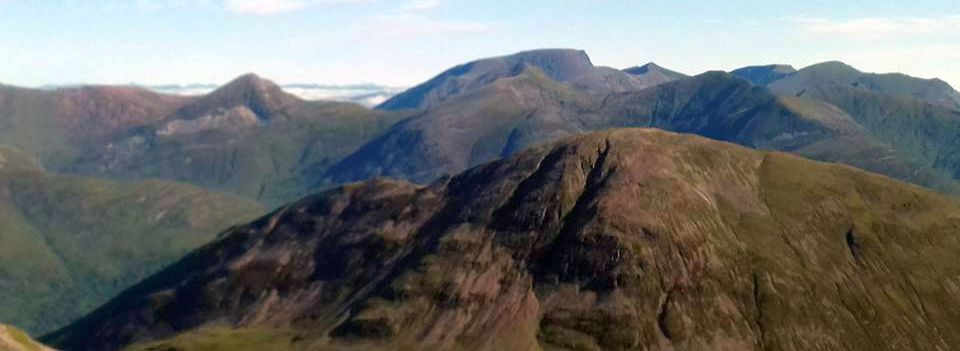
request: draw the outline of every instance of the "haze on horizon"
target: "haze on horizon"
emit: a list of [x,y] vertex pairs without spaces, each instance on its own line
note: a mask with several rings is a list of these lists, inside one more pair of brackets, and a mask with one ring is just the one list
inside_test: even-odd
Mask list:
[[153,84],[222,83],[242,73],[253,72],[281,83],[310,82],[333,84],[374,83],[395,86],[412,86],[451,66],[482,57],[497,56],[530,49],[557,47],[584,49],[596,64],[624,68],[652,61],[690,75],[714,69],[730,70],[749,65],[784,63],[798,68],[823,61],[840,60],[867,72],[900,72],[923,78],[941,78],[960,88],[960,10],[954,0],[872,1],[868,9],[856,0],[798,2],[746,0],[733,3],[706,1],[537,0],[533,1],[427,0],[52,0],[48,1],[0,0],[0,83],[29,86],[83,83],[120,84],[132,83]]

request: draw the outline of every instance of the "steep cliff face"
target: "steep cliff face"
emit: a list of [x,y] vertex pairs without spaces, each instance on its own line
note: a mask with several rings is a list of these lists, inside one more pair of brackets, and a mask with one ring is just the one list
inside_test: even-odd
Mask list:
[[206,345],[233,345],[231,349],[590,350],[653,349],[724,350],[767,349],[935,350],[960,344],[960,277],[960,266],[955,265],[960,214],[956,201],[880,176],[842,166],[819,163],[779,153],[765,153],[707,139],[652,130],[628,129],[577,136],[526,151],[507,159],[483,165],[425,187],[379,179],[345,186],[295,202],[253,223],[224,233],[219,239],[125,293],[90,316],[47,339],[70,350],[157,349],[193,349]]

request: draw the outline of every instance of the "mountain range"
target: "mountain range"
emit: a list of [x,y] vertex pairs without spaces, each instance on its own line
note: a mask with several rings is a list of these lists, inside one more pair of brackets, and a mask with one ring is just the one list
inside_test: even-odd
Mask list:
[[701,135],[756,148],[793,152],[819,160],[845,163],[945,192],[957,193],[960,165],[956,159],[956,123],[960,116],[960,94],[940,80],[924,80],[896,74],[867,74],[833,61],[797,70],[784,65],[747,67],[730,73],[709,72],[692,77],[652,64],[621,70],[593,65],[584,51],[551,48],[480,60],[452,68],[420,85],[394,96],[373,110],[349,103],[307,101],[288,93],[274,83],[251,74],[243,76],[206,95],[189,97],[158,94],[130,87],[89,87],[44,91],[5,87],[0,99],[0,141],[36,155],[48,169],[57,172],[122,180],[156,178],[187,183],[253,198],[274,207],[318,189],[377,176],[395,177],[423,183],[518,151],[530,145],[578,133],[621,127],[652,127]]
[[[385,102],[379,109],[390,110],[417,107],[419,111],[330,168],[317,184],[335,184],[385,175],[425,183],[445,174],[452,174],[478,164],[514,153],[530,145],[578,133],[622,127],[651,127],[699,135],[761,149],[786,151],[825,161],[844,163],[950,193],[958,192],[956,146],[960,109],[938,103],[960,95],[938,80],[925,81],[904,76],[881,76],[848,72],[855,81],[906,81],[902,83],[866,84],[854,87],[835,79],[812,79],[834,75],[820,71],[835,69],[832,63],[812,66],[767,83],[770,88],[740,77],[755,77],[759,83],[773,80],[777,72],[791,72],[781,66],[741,69],[738,76],[722,72],[709,72],[688,78],[654,65],[649,69],[618,71],[592,65],[585,53],[569,50],[545,50],[477,61],[450,70]],[[805,95],[785,88],[808,86]]]
[[156,94],[140,88],[124,87],[87,87],[49,91],[6,87],[0,89],[0,141],[35,155],[49,169],[57,172],[121,180],[160,179],[183,182],[253,198],[271,205],[277,205],[302,195],[306,186],[301,180],[303,172],[320,172],[403,116],[368,109],[352,103],[307,101],[285,92],[275,84],[251,74],[243,76],[204,96],[190,97]]
[[[249,73],[202,94],[168,94],[174,90],[125,86],[89,86],[31,89],[0,85],[0,180],[0,254],[0,298],[17,302],[0,306],[0,320],[39,335],[64,326],[135,283],[168,266],[90,316],[45,339],[68,349],[110,349],[121,346],[155,349],[239,348],[479,348],[476,340],[502,340],[504,348],[629,349],[620,341],[688,348],[698,345],[803,345],[791,330],[807,330],[830,317],[765,322],[747,315],[740,278],[718,282],[741,315],[724,312],[735,325],[697,324],[693,295],[670,301],[653,326],[643,317],[610,316],[603,310],[628,306],[648,310],[649,299],[633,292],[601,290],[581,273],[550,271],[543,262],[573,265],[599,276],[637,267],[594,262],[627,247],[647,253],[646,265],[673,254],[661,251],[725,233],[703,248],[725,265],[745,263],[710,250],[728,249],[764,260],[747,265],[756,272],[753,283],[765,298],[781,293],[787,280],[815,290],[828,288],[810,277],[829,273],[837,284],[854,284],[861,289],[829,296],[800,291],[798,297],[834,301],[826,311],[858,320],[869,317],[864,311],[883,311],[873,322],[889,326],[888,345],[935,345],[954,317],[925,309],[917,322],[941,328],[907,337],[912,325],[886,319],[909,304],[945,304],[950,300],[928,282],[939,278],[907,263],[897,247],[884,246],[866,273],[826,264],[841,262],[826,237],[846,230],[847,250],[857,256],[866,245],[898,245],[937,259],[956,213],[952,200],[915,187],[840,166],[829,166],[770,151],[786,152],[814,160],[844,164],[924,187],[949,196],[960,194],[959,94],[944,82],[893,74],[871,74],[834,61],[798,69],[781,64],[688,75],[651,63],[622,70],[594,65],[583,50],[547,49],[478,60],[452,68],[371,108],[351,102],[315,101],[292,92],[318,86],[282,85]],[[490,301],[517,296],[491,292],[485,273],[467,270],[433,276],[431,256],[441,265],[495,271],[502,287],[516,288],[528,276],[534,293],[568,294],[543,283],[551,279],[594,292],[589,311],[560,311],[533,325],[513,314],[502,323],[526,334],[504,335],[493,325]],[[617,162],[601,163],[600,174],[623,168],[637,184],[609,184],[592,174],[600,154],[589,157],[586,145],[616,139]],[[646,214],[622,199],[623,212],[599,212],[600,193],[633,192],[635,201],[653,201],[658,211]],[[811,330],[827,348],[848,348],[864,334],[837,327]],[[624,339],[583,325],[646,324],[644,333]],[[451,261],[445,257],[488,248],[511,260]],[[894,305],[876,299],[866,287],[885,284],[918,289],[915,293],[886,292]],[[880,277],[888,263],[928,281]],[[641,250],[636,235],[674,239]],[[640,127],[696,135],[738,146],[649,130],[615,130]],[[539,244],[564,248],[546,261],[526,261],[549,250]],[[797,255],[797,260],[769,266],[773,253]],[[719,221],[727,227],[700,234],[689,231]],[[542,238],[533,243],[511,240],[519,231]],[[274,209],[278,209],[255,223],[216,234]],[[776,310],[797,311],[783,294]],[[422,284],[425,291],[406,291],[393,285]],[[480,241],[457,249],[462,234]],[[407,323],[394,320],[393,310],[411,314]],[[577,239],[601,246],[581,252]],[[172,266],[177,257],[217,238]],[[715,207],[686,207],[702,198]],[[689,274],[689,268],[670,266],[672,274]],[[624,218],[643,218],[643,227],[636,227]],[[854,273],[871,275],[865,281],[848,279]],[[791,203],[815,204],[809,209],[791,208]],[[804,229],[814,237],[792,241]],[[941,267],[945,261],[924,261],[927,267]],[[683,264],[706,264],[689,255]],[[570,319],[580,312],[595,322]],[[761,237],[761,233],[780,233],[781,239]],[[662,203],[674,195],[684,203]],[[904,233],[925,238],[909,242]],[[650,171],[636,169],[650,161]]]
[[960,215],[957,199],[844,166],[820,163],[781,153],[756,151],[699,137],[646,129],[623,129],[566,138],[484,165],[427,186],[379,179],[340,187],[300,200],[245,226],[238,227],[124,293],[89,316],[45,340],[72,350],[188,350],[224,347],[233,350],[413,350],[436,349],[477,350],[775,349],[916,350],[948,349],[959,342],[955,256]]

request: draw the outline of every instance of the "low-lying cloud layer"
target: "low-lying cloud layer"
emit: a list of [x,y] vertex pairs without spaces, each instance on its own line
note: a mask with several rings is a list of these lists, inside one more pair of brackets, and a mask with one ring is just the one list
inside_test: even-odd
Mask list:
[[[306,100],[323,101],[337,101],[352,102],[371,107],[375,106],[385,101],[397,93],[402,92],[406,88],[384,86],[372,84],[344,85],[300,84],[285,84],[280,87],[285,91]],[[214,84],[191,84],[189,85],[179,85],[145,86],[145,88],[162,93],[180,95],[201,95],[206,94],[220,87]]]

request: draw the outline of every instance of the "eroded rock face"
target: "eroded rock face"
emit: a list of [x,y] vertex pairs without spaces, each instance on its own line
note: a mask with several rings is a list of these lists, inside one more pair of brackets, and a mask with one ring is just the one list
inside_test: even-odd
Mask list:
[[956,201],[895,181],[842,166],[818,163],[778,153],[763,153],[705,139],[651,130],[631,129],[577,136],[478,167],[426,187],[383,180],[349,185],[301,200],[251,224],[236,229],[126,293],[76,325],[49,338],[71,350],[107,350],[216,326],[263,330],[293,330],[289,349],[623,350],[863,349],[947,349],[960,343],[960,312],[957,307],[960,268],[954,263],[960,214]]

